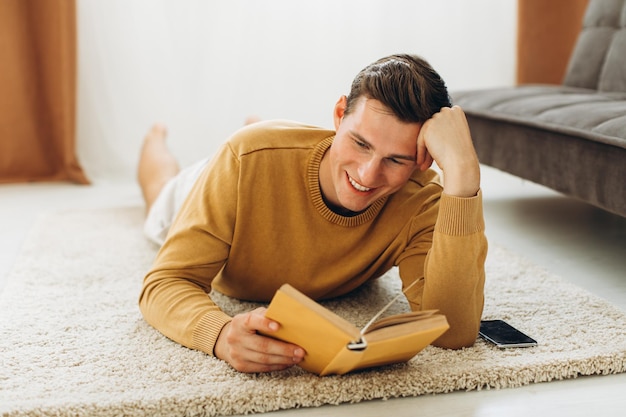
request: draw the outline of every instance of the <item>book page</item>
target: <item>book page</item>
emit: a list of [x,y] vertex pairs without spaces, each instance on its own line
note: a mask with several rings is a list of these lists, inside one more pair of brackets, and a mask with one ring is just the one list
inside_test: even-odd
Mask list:
[[375,330],[408,322],[422,320],[431,317],[436,314],[438,310],[422,310],[424,311],[419,311],[397,314],[380,319],[369,325],[363,334],[367,334]]

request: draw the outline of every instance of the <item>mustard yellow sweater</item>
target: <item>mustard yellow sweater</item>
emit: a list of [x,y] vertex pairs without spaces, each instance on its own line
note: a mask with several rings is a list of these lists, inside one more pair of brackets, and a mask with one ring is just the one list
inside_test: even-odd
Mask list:
[[422,282],[408,291],[407,296],[412,309],[438,309],[446,316],[452,328],[436,342],[442,346],[454,348],[473,344],[476,338],[483,306],[484,264],[487,250],[480,193],[474,198],[458,198],[445,195],[434,171],[415,172],[410,181],[394,195],[379,200],[361,214],[351,217],[337,215],[325,205],[319,188],[318,174],[321,159],[334,137],[333,131],[287,122],[258,123],[240,130],[225,144],[203,172],[177,216],[151,270],[145,278],[140,300],[140,308],[146,320],[165,335],[185,346],[211,354],[220,331],[230,318],[215,305],[207,294],[213,288],[227,295],[246,300],[269,301],[282,283],[289,283],[314,299],[323,299],[348,293],[366,281],[380,276],[393,266],[398,266],[404,288],[422,277]]

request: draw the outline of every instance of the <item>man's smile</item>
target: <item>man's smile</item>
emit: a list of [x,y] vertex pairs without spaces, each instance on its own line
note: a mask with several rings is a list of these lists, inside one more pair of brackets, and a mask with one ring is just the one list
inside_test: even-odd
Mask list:
[[356,182],[351,176],[347,174],[348,179],[351,185],[357,190],[363,192],[367,192],[369,191],[373,189],[364,186]]

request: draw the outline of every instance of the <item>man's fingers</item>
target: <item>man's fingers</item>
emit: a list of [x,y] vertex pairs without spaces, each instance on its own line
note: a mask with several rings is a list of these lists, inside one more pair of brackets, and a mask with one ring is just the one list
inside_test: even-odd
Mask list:
[[218,343],[226,343],[228,352],[227,360],[236,370],[243,372],[260,372],[284,369],[300,362],[305,354],[304,350],[298,346],[265,336],[258,332],[270,333],[278,329],[279,324],[266,318],[264,314],[266,309],[260,308],[251,312],[238,315],[233,318],[224,334],[218,339]]
[[426,127],[425,123],[420,130],[417,140],[417,156],[416,161],[417,165],[421,168],[423,164],[427,157],[428,153],[424,138]]
[[260,364],[277,364],[292,365],[299,362],[304,355],[303,349],[292,344],[283,342],[269,337],[257,334],[251,337],[246,338],[244,347],[246,351],[242,352],[248,361]]
[[427,152],[423,162],[419,165],[420,170],[423,171],[428,170],[426,169],[430,168],[434,161],[430,154]]
[[239,318],[243,318],[244,320],[242,325],[244,329],[250,333],[255,333],[259,331],[272,332],[278,330],[279,324],[265,317],[266,308],[260,307],[250,312],[236,317],[235,319]]
[[287,368],[300,362],[304,355],[304,351],[299,347],[289,344],[261,335],[253,335],[241,341],[243,342],[237,348],[232,350],[230,358],[230,364],[236,369],[243,372],[262,372],[270,370],[279,370]]
[[427,170],[432,165],[434,160],[428,148],[427,141],[427,136],[430,126],[431,122],[430,120],[425,122],[422,126],[418,135],[417,142],[417,156],[416,163],[420,170],[423,171]]

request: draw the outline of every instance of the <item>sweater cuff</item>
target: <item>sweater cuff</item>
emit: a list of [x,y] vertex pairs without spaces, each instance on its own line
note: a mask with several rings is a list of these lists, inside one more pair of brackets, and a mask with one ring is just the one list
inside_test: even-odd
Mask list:
[[232,320],[232,318],[220,310],[215,310],[207,313],[199,320],[193,333],[193,348],[204,352],[214,356],[214,348],[217,340],[223,327]]
[[476,196],[467,198],[453,196],[443,193],[440,200],[439,211],[437,221],[435,227],[435,231],[448,235],[459,236],[472,234],[478,232],[482,232],[485,228],[483,215],[482,192],[480,189]]

